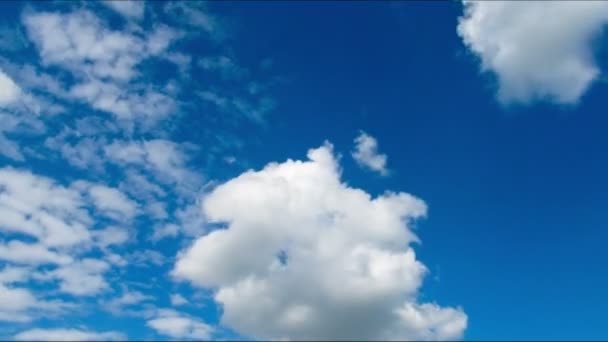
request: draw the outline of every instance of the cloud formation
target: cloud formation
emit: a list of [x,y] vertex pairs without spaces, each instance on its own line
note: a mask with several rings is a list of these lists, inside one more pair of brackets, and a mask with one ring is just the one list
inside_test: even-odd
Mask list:
[[459,339],[467,326],[467,315],[460,309],[439,307],[435,304],[418,304],[416,298],[427,268],[416,259],[414,250],[409,245],[418,240],[412,229],[413,221],[426,215],[426,203],[410,194],[389,192],[374,198],[361,189],[351,188],[340,181],[340,168],[333,154],[332,145],[327,144],[309,151],[307,161],[289,160],[283,163],[270,163],[263,170],[246,172],[218,186],[203,200],[203,210],[208,220],[227,225],[201,237],[179,255],[172,274],[177,278],[187,280],[200,287],[216,289],[215,299],[223,308],[222,323],[246,335],[263,339],[329,339],[333,340],[364,339]]
[[546,101],[562,104],[575,104],[598,78],[601,72],[594,56],[594,39],[599,37],[608,21],[608,3],[601,1],[464,1],[464,14],[459,20],[457,30],[465,45],[479,58],[482,71],[491,72],[496,76],[498,88],[497,97],[501,103],[529,103],[535,101]]

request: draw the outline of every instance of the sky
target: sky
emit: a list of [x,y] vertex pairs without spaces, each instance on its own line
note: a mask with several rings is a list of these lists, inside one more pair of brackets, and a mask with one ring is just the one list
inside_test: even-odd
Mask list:
[[0,2],[0,340],[354,340],[508,340],[563,339],[606,340],[608,239],[608,188],[606,93],[608,1],[480,1],[193,2],[96,1],[16,2]]

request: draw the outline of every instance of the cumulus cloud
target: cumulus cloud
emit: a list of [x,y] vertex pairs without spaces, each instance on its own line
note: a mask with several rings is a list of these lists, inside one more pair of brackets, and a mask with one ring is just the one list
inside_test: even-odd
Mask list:
[[386,167],[387,159],[387,155],[378,153],[378,144],[375,138],[362,131],[361,131],[359,135],[355,140],[355,150],[351,153],[356,162],[361,166],[378,173],[381,175],[387,175],[388,171]]
[[407,193],[387,193],[373,198],[363,190],[350,187],[340,181],[341,172],[330,144],[326,144],[308,152],[308,161],[289,160],[283,163],[271,163],[259,171],[248,171],[216,188],[205,196],[202,205],[205,216],[210,221],[227,225],[201,237],[179,255],[172,273],[174,277],[189,281],[198,286],[215,289],[215,299],[223,308],[222,323],[248,336],[264,339],[322,339],[326,340],[363,339],[459,339],[467,325],[467,316],[461,309],[443,308],[433,304],[417,304],[416,297],[427,269],[418,261],[410,244],[418,240],[412,229],[413,220],[426,215],[426,203]]
[[160,334],[178,339],[189,339],[206,340],[210,339],[213,329],[211,326],[201,321],[186,315],[170,309],[160,309],[155,318],[148,320],[146,324],[155,330]]
[[26,330],[15,335],[14,339],[18,341],[95,341],[108,340],[115,341],[126,340],[126,335],[121,333],[112,331],[102,332],[97,332],[88,330],[76,329],[42,329],[38,328],[36,329]]
[[459,20],[457,31],[467,47],[480,59],[482,70],[494,73],[498,82],[498,100],[504,103],[527,103],[537,100],[544,100],[562,104],[575,104],[601,73],[594,57],[594,41],[608,22],[608,3],[601,1],[464,1],[464,14]]

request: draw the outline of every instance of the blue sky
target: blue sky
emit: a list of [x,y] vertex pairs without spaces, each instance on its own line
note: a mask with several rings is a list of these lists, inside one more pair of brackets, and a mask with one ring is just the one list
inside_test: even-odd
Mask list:
[[608,304],[606,266],[607,182],[605,92],[607,2],[589,2],[132,2],[1,2],[0,27],[0,339],[134,340],[177,339],[420,339],[441,340],[526,339],[607,339],[603,308]]

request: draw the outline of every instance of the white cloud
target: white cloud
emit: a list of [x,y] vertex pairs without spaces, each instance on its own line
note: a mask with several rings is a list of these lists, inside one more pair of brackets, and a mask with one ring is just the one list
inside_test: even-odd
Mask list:
[[143,18],[145,9],[145,1],[123,0],[105,0],[100,2],[113,10],[117,12],[123,16],[129,19],[135,19],[139,20]]
[[56,184],[51,179],[35,175],[29,172],[10,168],[2,168],[0,172],[0,230],[23,233],[35,237],[46,246],[72,246],[86,242],[90,240],[90,234],[87,227],[93,221],[85,209],[87,204],[78,190]]
[[80,139],[73,144],[68,143],[66,140],[66,134],[60,133],[60,135],[48,137],[45,141],[45,146],[52,149],[59,151],[64,159],[70,164],[81,169],[103,170],[103,161],[99,157],[101,150],[105,142],[103,139],[84,137]]
[[119,85],[110,82],[97,80],[93,79],[77,84],[71,88],[69,93],[71,97],[88,102],[92,108],[103,111],[115,114],[123,123],[128,130],[132,129],[128,122],[139,118],[138,123],[147,129],[159,120],[166,117],[176,109],[174,101],[168,96],[149,87],[144,89],[141,94],[136,91],[131,93],[132,87],[127,91]]
[[16,282],[22,282],[26,280],[31,271],[28,267],[23,267],[5,266],[0,272],[0,284],[8,284]]
[[84,10],[64,14],[47,12],[27,14],[22,18],[29,37],[38,48],[43,63],[51,65],[59,65],[78,72],[88,71],[101,78],[107,77],[122,80],[130,80],[134,75],[134,67],[142,58],[145,51],[145,43],[139,38],[133,35],[117,31],[108,30],[100,19],[91,12]]
[[[24,161],[25,159],[20,147],[17,143],[6,138],[0,130],[0,154],[5,156],[16,161]],[[1,112],[0,114],[0,119],[1,121],[4,117]]]
[[20,288],[13,288],[0,284],[0,321],[29,321],[31,318],[27,315],[26,311],[36,305],[36,299],[28,290]]
[[19,97],[21,93],[21,89],[8,75],[4,73],[2,69],[0,69],[0,107],[6,106],[16,101]]
[[[173,185],[173,190],[181,195],[196,193],[198,187],[202,186],[202,177],[188,167],[188,153],[189,147],[185,144],[179,144],[168,140],[160,139],[154,139],[141,142],[116,140],[104,148],[105,155],[108,160],[119,165],[140,167],[150,172],[160,183]],[[139,177],[140,182],[144,180]]]
[[158,313],[156,317],[147,321],[147,325],[155,330],[160,334],[179,339],[191,339],[206,340],[210,338],[214,328],[203,322],[173,310],[168,309],[158,310]]
[[155,299],[154,297],[143,294],[142,292],[129,290],[125,287],[121,296],[113,299],[107,302],[101,301],[102,306],[108,311],[114,315],[118,316],[120,315],[127,314],[132,310],[127,307],[132,307]]
[[20,341],[93,341],[110,340],[115,341],[126,340],[126,335],[118,332],[111,331],[103,332],[99,332],[77,329],[33,329],[21,332],[15,335],[13,339]]
[[352,154],[353,157],[359,165],[373,171],[377,172],[381,175],[387,175],[388,171],[386,167],[387,159],[387,155],[378,153],[378,144],[375,138],[362,131],[361,131],[359,135],[355,140],[355,148]]
[[[142,61],[155,56],[162,56],[173,41],[180,37],[180,33],[161,24],[143,37],[138,29],[113,30],[103,21],[90,11],[80,10],[70,13],[30,12],[23,15],[23,23],[27,30],[28,36],[37,48],[44,66],[58,66],[71,72],[75,81],[73,86],[57,95],[86,102],[94,109],[111,113],[117,116],[123,129],[130,131],[137,127],[147,130],[160,120],[176,110],[176,105],[172,98],[145,82],[132,83],[141,75],[138,66]],[[129,5],[116,5],[121,7]]]
[[418,240],[411,229],[412,220],[425,216],[426,206],[423,201],[405,193],[386,193],[374,199],[363,190],[349,187],[340,181],[340,170],[329,143],[308,152],[308,161],[287,161],[280,164],[271,162],[261,171],[248,171],[216,188],[204,197],[202,205],[206,218],[213,222],[225,222],[228,228],[213,231],[195,241],[190,247],[180,253],[172,273],[176,278],[187,280],[198,286],[216,289],[215,299],[223,308],[222,323],[248,336],[264,339],[440,339],[459,339],[466,327],[467,317],[463,310],[416,304],[416,296],[427,270],[415,257],[415,252],[408,244]]
[[109,248],[126,242],[129,236],[126,230],[111,226],[101,229],[92,229],[95,221],[89,214],[89,210],[99,216],[123,222],[133,217],[136,211],[136,205],[118,190],[103,185],[80,181],[72,183],[69,187],[63,186],[48,178],[36,175],[30,172],[3,167],[0,171],[0,231],[22,234],[35,238],[37,242],[25,242],[18,239],[13,239],[6,242],[0,240],[0,260],[22,265],[55,265],[56,268],[43,273],[42,280],[60,280],[60,291],[78,295],[91,295],[108,288],[103,273],[110,267],[105,262],[92,259],[79,260],[81,254],[96,246],[102,249],[105,254],[110,254]]
[[89,189],[89,193],[94,203],[98,209],[105,212],[107,216],[123,221],[132,219],[137,213],[138,208],[136,203],[130,199],[123,193],[116,189],[101,185],[94,185]]
[[467,47],[480,58],[482,71],[492,71],[496,75],[498,83],[498,100],[504,103],[527,103],[537,100],[545,100],[563,104],[575,104],[601,73],[594,58],[594,44],[593,39],[597,37],[608,22],[608,3],[601,1],[464,1],[465,14],[459,19],[458,32]]
[[5,244],[0,243],[0,260],[8,261],[19,264],[31,265],[48,264],[67,264],[72,262],[72,258],[50,250],[46,247],[40,244],[25,243],[17,240],[12,240]]
[[174,306],[178,306],[183,305],[188,303],[188,302],[182,295],[178,294],[171,294],[170,297],[171,304]]
[[71,264],[62,266],[57,269],[48,272],[46,276],[60,281],[60,285],[59,289],[63,292],[76,296],[90,296],[95,295],[107,289],[109,285],[104,278],[102,274],[109,269],[109,265],[105,262],[100,260],[86,258],[78,261]]
[[41,300],[35,297],[30,290],[23,288],[19,288],[5,285],[0,282],[0,321],[13,322],[27,322],[32,320],[38,315],[48,316],[53,313],[60,313],[72,306],[61,301],[47,301]]
[[162,224],[164,225],[159,225],[154,228],[154,232],[150,239],[153,241],[158,241],[165,238],[178,236],[179,232],[180,232],[180,228],[178,225],[174,224]]
[[112,245],[120,245],[126,242],[129,238],[129,234],[126,229],[121,228],[113,226],[111,226],[104,229],[92,231],[92,235],[97,244],[102,247],[106,247]]

